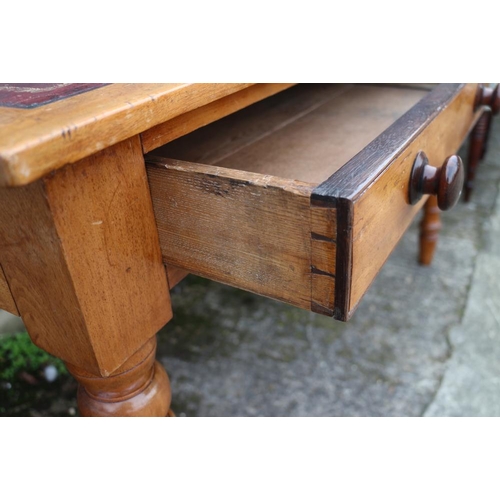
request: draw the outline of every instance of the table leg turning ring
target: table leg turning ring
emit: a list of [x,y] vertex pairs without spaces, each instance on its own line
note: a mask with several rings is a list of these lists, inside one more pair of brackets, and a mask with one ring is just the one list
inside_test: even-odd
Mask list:
[[156,337],[149,341],[110,377],[97,377],[77,367],[67,364],[68,369],[79,383],[78,396],[78,405],[81,416],[174,416],[170,409],[171,395],[169,379],[162,365],[155,360]]

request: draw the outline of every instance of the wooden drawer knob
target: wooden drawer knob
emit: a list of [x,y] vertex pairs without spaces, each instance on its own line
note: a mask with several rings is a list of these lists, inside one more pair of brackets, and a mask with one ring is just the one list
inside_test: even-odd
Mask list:
[[475,104],[475,109],[482,105],[490,107],[493,115],[497,115],[500,110],[500,89],[499,84],[492,88],[480,84],[477,91],[476,95]]
[[410,183],[409,198],[410,204],[414,205],[421,199],[424,194],[437,195],[438,207],[442,210],[447,210],[453,207],[457,202],[460,196],[464,182],[464,170],[462,161],[460,157],[456,155],[449,156],[440,168],[429,165],[428,159],[424,152],[420,151],[417,155],[412,169]]

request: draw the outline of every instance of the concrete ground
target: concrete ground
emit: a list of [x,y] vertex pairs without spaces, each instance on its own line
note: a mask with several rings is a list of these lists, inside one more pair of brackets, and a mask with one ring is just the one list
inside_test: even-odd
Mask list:
[[[450,212],[442,213],[443,227],[433,265],[425,269],[416,263],[419,219],[413,223],[375,281],[350,322],[346,324],[248,293],[195,277],[188,278],[173,290],[174,319],[160,334],[159,356],[171,377],[174,410],[180,415],[203,416],[500,416],[500,219],[500,122],[496,119],[487,156],[478,171],[475,191],[469,204],[461,202]],[[460,153],[465,161],[467,153],[464,148]]]
[[[347,324],[193,276],[186,279],[173,290],[174,320],[160,332],[158,356],[170,375],[173,394],[173,409],[178,415],[203,416],[500,416],[500,275],[500,120],[496,120],[487,156],[478,172],[475,191],[469,204],[459,203],[452,212],[442,213],[443,228],[432,267],[424,268],[417,265],[418,219],[405,235],[368,292],[351,321]],[[0,331],[16,331],[21,326],[6,312],[0,315]],[[466,159],[466,149],[460,153]]]

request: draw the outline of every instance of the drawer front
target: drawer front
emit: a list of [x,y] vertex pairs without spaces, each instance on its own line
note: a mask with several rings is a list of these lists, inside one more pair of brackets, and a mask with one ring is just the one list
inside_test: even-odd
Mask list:
[[432,164],[440,165],[446,157],[456,152],[479,114],[473,110],[477,84],[447,84],[439,86],[354,157],[320,185],[256,173],[147,155],[148,175],[164,262],[211,279],[343,320],[348,319],[389,255],[424,202],[425,196],[417,205],[410,205],[408,195],[410,174],[417,152],[423,149]]
[[449,155],[456,153],[480,114],[473,110],[477,87],[476,83],[463,85],[444,85],[433,92],[374,141],[327,182],[336,187],[333,196],[325,196],[325,188],[321,186],[313,193],[313,203],[324,204],[330,201],[335,205],[338,213],[337,256],[336,272],[337,282],[334,316],[345,321],[350,317],[364,294],[417,213],[425,202],[426,196],[417,205],[410,205],[408,197],[410,175],[414,161],[419,151],[424,151],[432,165],[440,166]]

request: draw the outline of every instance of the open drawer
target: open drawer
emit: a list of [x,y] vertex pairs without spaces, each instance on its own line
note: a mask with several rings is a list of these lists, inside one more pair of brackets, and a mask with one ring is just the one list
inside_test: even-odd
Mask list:
[[432,89],[397,86],[324,84],[296,86],[159,148],[146,156],[148,176],[164,262],[208,278],[343,320],[348,319],[427,197],[412,206],[409,202],[410,173],[419,151],[424,151],[431,165],[440,166],[448,156],[456,153],[478,116],[474,108],[477,84],[443,84]]

